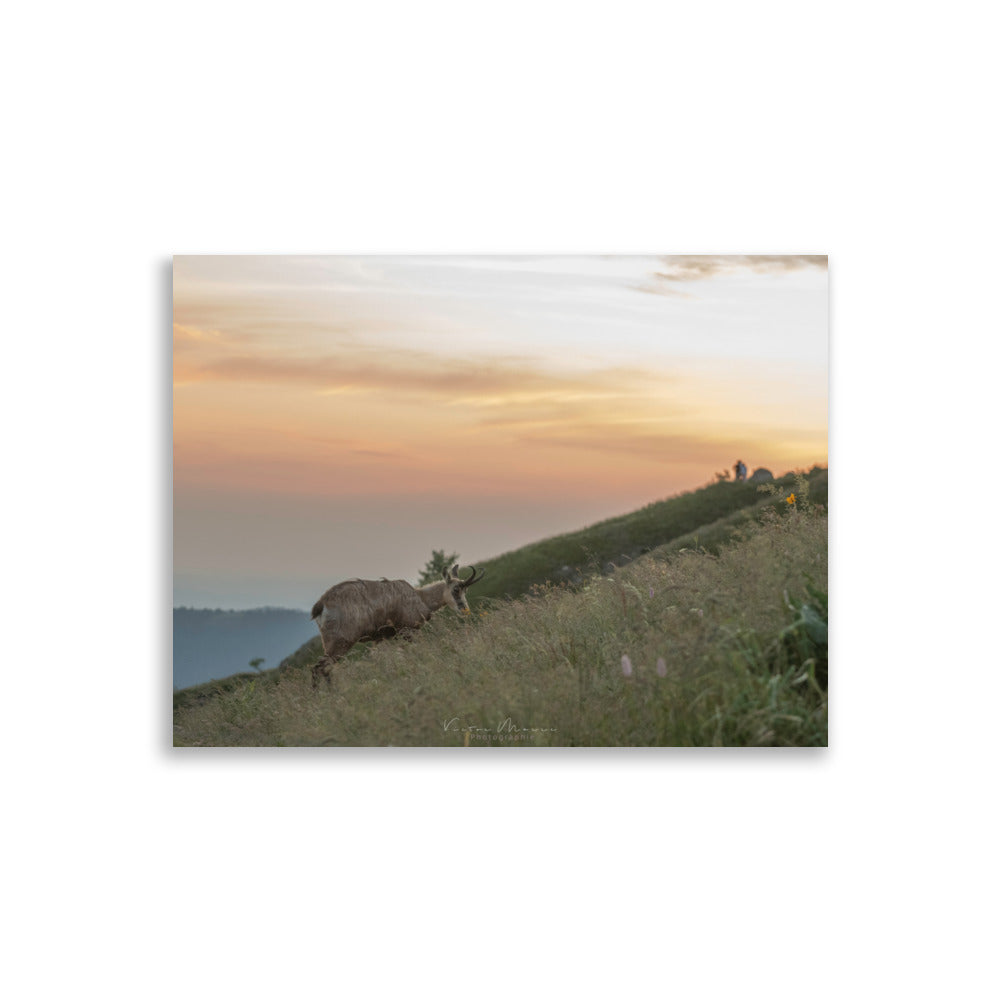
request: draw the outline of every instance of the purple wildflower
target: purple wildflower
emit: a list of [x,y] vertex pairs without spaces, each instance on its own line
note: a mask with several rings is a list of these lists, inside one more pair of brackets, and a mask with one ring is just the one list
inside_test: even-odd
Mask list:
[[630,678],[633,673],[633,667],[630,659],[628,655],[624,654],[621,659],[622,674],[627,678]]
[[656,664],[656,672],[659,677],[666,677],[667,669],[665,661],[663,657],[658,657]]

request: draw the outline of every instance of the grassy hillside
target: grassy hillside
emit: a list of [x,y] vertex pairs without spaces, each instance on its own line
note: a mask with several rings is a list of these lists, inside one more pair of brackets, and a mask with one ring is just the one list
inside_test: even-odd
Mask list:
[[[827,733],[826,658],[827,523],[824,511],[808,499],[825,499],[826,470],[816,470],[787,484],[796,490],[796,503],[785,503],[789,490],[765,500],[752,488],[725,482],[639,511],[631,518],[620,518],[492,560],[494,571],[507,561],[506,592],[529,591],[513,599],[479,600],[472,615],[463,619],[441,612],[411,641],[358,646],[337,668],[332,687],[313,692],[307,666],[315,659],[315,645],[304,647],[276,671],[178,693],[175,703],[175,745],[336,746],[573,746],[826,745]],[[638,546],[651,549],[612,574],[596,575],[578,584],[542,584],[553,564],[573,566],[566,554],[574,550],[603,562],[612,547],[627,555]],[[697,550],[687,539],[692,531],[700,536]],[[739,492],[750,502],[734,507]],[[711,500],[696,511],[697,496]]]
[[[486,598],[513,597],[528,593],[532,586],[546,582],[575,582],[622,565],[665,544],[676,542],[679,547],[701,547],[713,550],[736,535],[740,526],[751,520],[762,506],[779,501],[795,488],[796,474],[790,473],[772,483],[780,497],[762,494],[756,485],[722,481],[647,506],[629,514],[613,518],[575,532],[555,536],[476,565],[486,570],[486,578],[468,593],[473,604]],[[827,469],[816,467],[804,474],[814,504],[827,504]]]

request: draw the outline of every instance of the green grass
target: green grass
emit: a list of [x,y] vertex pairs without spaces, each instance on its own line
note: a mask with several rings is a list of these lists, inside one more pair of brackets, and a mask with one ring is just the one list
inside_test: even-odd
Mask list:
[[790,473],[773,482],[779,497],[764,496],[756,485],[720,481],[666,500],[654,502],[637,511],[573,532],[549,538],[476,565],[486,571],[486,578],[469,592],[472,606],[486,598],[522,596],[538,583],[575,581],[606,571],[609,563],[618,567],[665,544],[714,550],[737,535],[739,529],[754,519],[762,506],[778,503],[800,482],[806,482],[814,504],[827,504],[827,469],[816,466],[807,473]]
[[[649,526],[657,515],[668,523],[665,540],[612,574],[594,576],[575,586],[539,583],[537,577],[514,599],[482,600],[465,619],[442,611],[412,641],[356,646],[336,668],[331,688],[313,691],[308,667],[318,656],[317,640],[287,659],[281,669],[178,692],[175,698],[175,744],[179,746],[824,746],[827,740],[826,690],[827,519],[822,508],[808,501],[825,498],[825,469],[782,485],[778,497],[752,493],[749,503],[728,512],[722,490],[742,491],[742,485],[720,483],[697,492],[718,501],[705,505],[697,534],[712,544],[683,544],[693,529],[682,530],[691,499],[672,510],[655,504],[636,513],[639,523],[630,526],[626,517],[564,537],[576,544],[657,538]],[[533,548],[565,564],[554,539]],[[786,485],[794,485],[799,503],[788,505]],[[519,564],[542,566],[537,551]],[[632,676],[624,676],[622,656],[628,656]]]

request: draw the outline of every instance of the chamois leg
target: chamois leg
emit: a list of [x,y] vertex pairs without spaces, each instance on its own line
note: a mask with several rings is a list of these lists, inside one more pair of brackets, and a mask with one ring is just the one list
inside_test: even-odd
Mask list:
[[332,674],[333,660],[328,656],[324,654],[312,667],[312,686],[315,690],[318,686],[320,676],[325,676],[328,686],[332,686]]
[[332,676],[334,664],[343,657],[353,644],[331,632],[327,633],[321,630],[321,637],[325,654],[312,666],[312,685],[314,689],[318,686],[320,676],[325,677],[328,686],[332,686]]

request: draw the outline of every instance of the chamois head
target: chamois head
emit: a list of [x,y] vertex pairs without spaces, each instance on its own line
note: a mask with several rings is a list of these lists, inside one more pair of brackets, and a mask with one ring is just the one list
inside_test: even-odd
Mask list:
[[484,572],[476,573],[474,566],[469,577],[465,579],[461,578],[458,574],[459,567],[456,563],[453,567],[445,569],[444,578],[446,585],[444,595],[446,603],[456,611],[466,613],[470,611],[465,591],[469,587],[483,578]]

